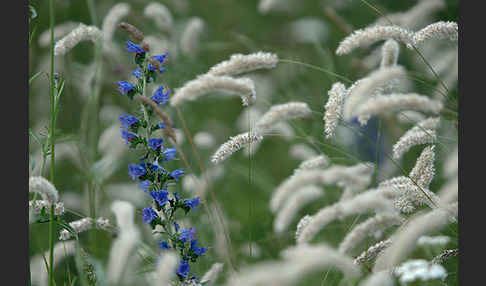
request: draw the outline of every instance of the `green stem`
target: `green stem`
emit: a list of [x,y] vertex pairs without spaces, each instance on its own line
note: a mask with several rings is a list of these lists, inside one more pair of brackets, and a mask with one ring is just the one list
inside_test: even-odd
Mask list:
[[[50,180],[53,185],[55,184],[55,116],[55,104],[54,73],[54,0],[49,0],[50,12],[50,32],[51,36],[50,47],[50,98],[51,108],[50,112],[51,114],[49,136],[51,151]],[[53,286],[54,284],[53,270],[54,250],[54,204],[51,204],[50,212],[49,231],[49,271],[48,275],[49,279],[49,286]]]

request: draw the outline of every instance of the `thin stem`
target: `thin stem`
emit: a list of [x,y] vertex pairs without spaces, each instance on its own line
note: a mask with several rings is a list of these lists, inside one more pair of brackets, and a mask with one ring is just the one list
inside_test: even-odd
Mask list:
[[347,82],[348,83],[353,83],[353,81],[345,77],[330,71],[311,64],[306,63],[292,60],[288,59],[279,59],[279,62],[285,63],[289,63],[301,65],[306,67],[314,69],[333,76],[337,78],[341,79]]
[[[50,45],[50,101],[51,104],[50,109],[50,116],[51,114],[50,122],[49,139],[51,151],[50,180],[53,185],[55,182],[55,117],[56,112],[55,111],[55,97],[54,74],[54,0],[49,1],[50,10],[50,32],[51,36]],[[54,205],[55,204],[51,203],[50,211],[49,232],[49,271],[48,275],[49,279],[49,286],[53,286],[54,284],[53,268],[54,254]]]

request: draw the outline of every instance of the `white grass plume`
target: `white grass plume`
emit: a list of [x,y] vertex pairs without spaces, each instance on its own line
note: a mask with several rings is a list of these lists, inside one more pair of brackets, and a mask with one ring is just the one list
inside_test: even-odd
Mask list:
[[101,134],[98,141],[98,148],[99,152],[103,154],[104,156],[108,156],[118,158],[127,153],[129,149],[128,146],[124,144],[122,140],[120,140],[121,137],[120,132],[121,128],[119,122],[113,124],[104,130]]
[[308,215],[306,215],[300,219],[297,225],[295,235],[295,240],[297,241],[299,238],[301,234],[303,229],[312,221],[312,216]]
[[352,263],[352,259],[339,253],[328,246],[324,244],[310,246],[306,245],[288,248],[282,251],[281,255],[283,259],[263,262],[248,266],[242,269],[236,274],[230,277],[229,282],[224,285],[231,286],[236,286],[267,285],[278,286],[295,285],[301,279],[307,275],[321,269],[329,267],[336,267],[347,276],[359,276],[360,272],[359,268]]
[[457,217],[457,204],[455,204],[446,209],[438,208],[422,214],[417,215],[410,220],[405,227],[401,229],[392,236],[392,244],[382,254],[378,256],[373,269],[374,272],[384,270],[391,269],[399,264],[415,247],[417,239],[421,236],[442,228],[449,223],[451,218]]
[[368,118],[375,115],[387,114],[403,110],[411,110],[429,113],[437,114],[443,109],[443,104],[439,101],[430,99],[429,97],[413,93],[402,94],[398,93],[393,93],[395,94],[378,95],[370,99],[357,107],[351,116],[357,116],[365,119],[359,121],[362,125],[366,124]]
[[112,244],[109,257],[107,269],[107,280],[111,283],[115,284],[122,280],[121,279],[126,265],[140,239],[140,234],[133,221],[135,209],[130,203],[122,201],[116,201],[111,204],[111,210],[115,214],[119,231],[118,236]]
[[435,146],[427,146],[422,152],[418,159],[417,159],[414,167],[411,171],[409,175],[410,179],[416,182],[420,187],[424,188],[428,188],[435,174],[434,162],[435,160]]
[[188,22],[181,36],[180,43],[180,47],[183,53],[187,55],[191,54],[193,55],[197,53],[199,47],[199,43],[201,35],[205,28],[205,23],[201,18],[197,17],[192,17]]
[[399,47],[398,43],[394,40],[392,39],[388,39],[383,45],[381,51],[381,59],[380,66],[381,68],[390,67],[396,65],[397,63],[398,58],[399,54]]
[[[31,259],[30,263],[31,281],[33,285],[42,286],[48,286],[48,271],[46,268],[46,264],[42,255],[36,255]],[[58,242],[54,245],[53,254],[53,267],[55,268],[60,262],[66,258],[75,254],[76,247],[75,243],[77,242],[74,241]],[[44,253],[44,257],[49,258],[49,250]]]
[[93,228],[99,229],[106,230],[110,227],[109,221],[101,216],[95,220],[89,217],[87,217],[69,223],[69,226],[73,229],[75,233],[71,233],[71,232],[65,229],[61,230],[59,236],[59,240],[67,240],[80,233],[89,230]]
[[64,55],[77,45],[79,43],[83,41],[91,41],[95,43],[103,38],[103,34],[97,27],[93,26],[88,26],[81,23],[81,24],[60,40],[56,42],[54,49],[54,55]]
[[351,276],[358,276],[360,272],[359,268],[354,265],[352,258],[323,243],[311,245],[300,245],[288,248],[282,251],[281,255],[285,260],[306,263],[306,266],[312,268],[316,267],[333,266],[342,271],[344,275]]
[[[54,39],[55,41],[62,37],[66,35],[74,29],[79,25],[79,23],[70,21],[67,21],[62,23],[55,26],[54,27]],[[39,35],[39,41],[38,39],[39,46],[44,47],[48,47],[50,44],[51,37],[50,33],[50,29],[47,29]]]
[[285,205],[280,209],[275,218],[273,225],[275,233],[281,233],[285,231],[288,227],[292,221],[295,216],[302,207],[318,198],[323,195],[322,191],[319,187],[312,185],[306,186],[296,190],[288,199]]
[[404,12],[400,12],[387,15],[386,18],[384,17],[379,18],[373,25],[388,25],[390,20],[392,23],[401,27],[413,30],[419,29],[425,23],[429,20],[431,15],[436,12],[445,7],[444,0],[427,0],[423,1],[418,1],[416,5]]
[[382,40],[393,39],[399,42],[406,44],[413,44],[414,38],[414,32],[397,26],[373,26],[367,28],[354,31],[351,35],[347,36],[339,45],[336,51],[336,55],[341,55],[348,54],[358,47],[367,47],[372,44],[378,41]]
[[39,176],[33,176],[29,178],[29,193],[32,192],[36,192],[40,194],[43,199],[47,201],[51,204],[53,204],[57,203],[59,199],[59,195],[57,190],[53,184],[43,177]]
[[302,102],[289,102],[284,104],[274,105],[255,123],[254,132],[258,133],[263,134],[279,121],[288,120],[298,118],[302,118],[309,117],[312,112],[306,103]]
[[195,79],[185,83],[183,87],[176,89],[174,96],[170,100],[170,105],[175,106],[180,105],[183,101],[194,100],[205,94],[215,92],[223,92],[228,94],[241,96],[244,107],[248,105],[255,100],[256,94],[254,83],[250,78],[235,78],[224,76],[215,76],[206,74],[199,76]]
[[216,280],[217,279],[220,272],[222,271],[223,267],[223,263],[214,263],[211,267],[203,276],[200,281],[202,282],[200,283],[206,283],[203,285],[209,286],[213,285]]
[[409,123],[413,123],[415,124],[426,119],[425,115],[419,112],[411,110],[404,110],[406,111],[399,112],[396,116],[397,120],[401,123],[405,123],[403,124]]
[[395,195],[391,192],[380,189],[372,189],[347,200],[341,201],[329,206],[320,209],[316,214],[312,215],[312,219],[308,225],[303,229],[297,241],[298,244],[306,243],[312,240],[316,234],[332,221],[338,219],[342,219],[347,216],[366,212],[370,211],[374,211],[378,213],[385,212],[394,212],[394,208],[390,199]]
[[161,286],[165,286],[170,285],[171,280],[174,275],[178,262],[178,255],[173,251],[168,251],[159,257],[159,260],[156,266],[156,277],[154,285]]
[[349,166],[334,165],[324,170],[312,170],[300,171],[283,181],[274,191],[270,203],[270,208],[273,213],[275,213],[294,190],[305,185],[318,184],[338,184],[342,186],[354,187],[363,186],[363,179],[362,174],[371,168],[368,164],[361,163],[353,166]]
[[391,239],[385,239],[387,240],[380,241],[377,243],[371,246],[366,250],[362,252],[359,256],[355,258],[354,263],[358,265],[361,265],[365,263],[370,262],[374,259],[385,249],[391,245],[392,241]]
[[446,177],[451,177],[458,173],[458,147],[456,146],[453,152],[449,154],[444,163],[443,167],[443,171]]
[[[206,169],[206,173],[200,176],[196,176],[192,174],[183,177],[182,181],[183,189],[189,191],[203,199],[206,197],[208,191],[211,184],[216,180],[222,177],[224,173],[224,169],[221,165],[217,165]],[[205,179],[208,178],[209,182]]]
[[129,4],[125,3],[117,3],[110,9],[103,20],[102,27],[102,31],[104,39],[103,38],[104,42],[111,42],[114,34],[117,28],[118,23],[120,22],[122,18],[126,17],[130,12],[131,8]]
[[260,141],[264,138],[260,135],[255,133],[250,133],[246,132],[230,138],[228,141],[221,145],[211,158],[212,163],[217,164],[223,161],[230,156],[235,152],[245,147],[249,144],[252,144]]
[[356,108],[362,103],[370,98],[374,94],[376,90],[390,83],[390,81],[397,80],[405,77],[406,73],[403,67],[399,66],[391,66],[393,67],[382,68],[371,73],[366,77],[362,79],[355,82],[347,91],[346,98],[344,103],[343,112],[343,116],[346,121],[352,119],[353,113]]
[[219,76],[232,76],[256,70],[261,69],[268,69],[275,68],[278,62],[278,57],[276,54],[259,51],[259,52],[254,53],[246,55],[240,54],[235,54],[231,55],[230,59],[222,62],[210,68],[208,74]]
[[292,145],[289,151],[290,156],[296,159],[301,160],[305,160],[309,159],[318,155],[318,153],[313,149],[307,145],[303,143],[297,143],[299,144]]
[[328,158],[326,155],[322,154],[308,159],[304,161],[299,165],[297,169],[294,170],[294,174],[302,171],[316,169],[322,169],[328,167],[330,163]]
[[413,42],[417,45],[419,45],[428,40],[433,39],[437,40],[446,39],[452,42],[458,42],[458,26],[456,22],[448,22],[440,21],[435,23],[434,23],[427,26],[414,34]]
[[436,118],[429,118],[416,124],[414,127],[409,130],[394,144],[393,149],[393,158],[398,159],[412,147],[416,145],[431,143],[435,143],[437,139],[436,132],[435,130],[438,126],[440,122],[440,118],[438,117]]
[[172,15],[170,11],[166,6],[161,3],[156,2],[152,2],[145,6],[144,11],[144,16],[148,17],[154,21],[158,29],[165,31],[170,31],[173,24],[173,19]]
[[213,147],[215,144],[215,139],[213,135],[211,133],[203,131],[200,131],[195,134],[193,140],[194,138],[194,144],[199,148],[205,149]]
[[359,244],[363,239],[372,234],[378,231],[384,230],[392,226],[401,225],[405,220],[405,218],[395,213],[386,213],[382,214],[378,214],[364,221],[356,226],[350,231],[346,235],[339,245],[339,251],[343,253],[347,253]]
[[324,131],[326,139],[334,136],[335,130],[340,118],[342,117],[342,111],[346,93],[346,89],[345,85],[340,82],[335,82],[332,86],[328,93],[328,101],[324,107],[325,113],[323,118],[325,126]]

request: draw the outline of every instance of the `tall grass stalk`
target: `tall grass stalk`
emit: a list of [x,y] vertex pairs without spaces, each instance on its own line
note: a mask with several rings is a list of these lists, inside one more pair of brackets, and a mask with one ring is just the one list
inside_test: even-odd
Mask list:
[[[56,106],[55,99],[54,74],[54,0],[49,0],[50,20],[50,31],[51,35],[50,48],[50,73],[49,77],[50,83],[50,116],[51,114],[50,122],[49,139],[51,150],[50,180],[53,185],[55,182],[55,123],[56,114],[55,110]],[[54,211],[55,205],[51,203],[50,211],[49,230],[49,269],[48,267],[49,275],[49,286],[53,286],[54,284],[53,270],[54,254]]]

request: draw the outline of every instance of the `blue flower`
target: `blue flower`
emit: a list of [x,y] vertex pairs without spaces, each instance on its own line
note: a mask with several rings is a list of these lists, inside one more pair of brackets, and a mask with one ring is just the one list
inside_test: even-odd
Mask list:
[[165,204],[168,200],[168,191],[165,189],[161,191],[157,191],[153,190],[150,194],[151,197],[161,206]]
[[154,58],[158,61],[159,61],[160,64],[163,64],[165,61],[166,56],[167,58],[168,53],[166,52],[161,55],[154,55],[153,58]]
[[148,208],[144,208],[142,212],[143,218],[144,223],[150,224],[153,220],[158,218],[158,216],[156,212],[151,208],[153,207],[146,207]]
[[184,204],[191,209],[192,209],[198,206],[200,202],[199,196],[194,198],[184,200]]
[[164,129],[165,127],[165,123],[161,122],[157,124],[157,127],[160,129]]
[[126,50],[131,53],[134,52],[138,54],[144,54],[145,52],[145,50],[144,50],[139,46],[130,41],[127,41],[125,42],[127,46],[126,45]]
[[124,114],[120,116],[119,115],[119,119],[123,128],[128,129],[132,126],[138,123],[139,121],[136,117],[131,115]]
[[184,243],[193,239],[196,231],[192,226],[191,228],[187,229],[183,229],[180,234],[179,239],[180,241]]
[[138,186],[145,192],[147,192],[149,188],[150,188],[152,183],[150,181],[146,180],[144,181],[139,182]]
[[148,70],[151,71],[155,71],[156,69],[156,67],[149,63],[148,66]]
[[177,201],[181,200],[180,199],[180,197],[178,193],[176,192],[173,193],[173,194]]
[[176,223],[178,222],[174,222],[175,233],[176,232],[178,232],[180,228],[179,224]]
[[165,241],[160,241],[159,244],[159,248],[163,250],[166,250],[171,248],[167,242]]
[[163,162],[167,162],[166,161],[174,159],[175,155],[175,154],[177,151],[177,149],[175,148],[169,148],[165,150],[164,149],[163,156],[164,154]]
[[136,78],[140,78],[142,76],[142,72],[140,68],[139,68],[136,70],[132,71],[132,73]]
[[203,247],[197,247],[198,241],[197,239],[193,239],[192,241],[191,239],[191,244],[190,248],[194,254],[198,255],[196,256],[201,256],[203,254],[207,251],[207,248]]
[[128,166],[129,170],[129,174],[133,181],[136,178],[142,176],[146,174],[146,169],[142,164],[138,165],[134,164],[129,164]]
[[149,168],[152,172],[163,171],[165,170],[159,165],[158,161],[154,161],[153,163],[148,163]]
[[156,151],[159,150],[162,145],[163,141],[163,139],[159,138],[150,138],[148,143],[149,147]]
[[174,178],[177,181],[178,180],[180,176],[182,176],[184,172],[183,173],[183,169],[178,169],[170,173],[170,176]]
[[137,137],[136,135],[132,133],[125,130],[121,130],[120,132],[122,136],[122,139],[124,139],[126,144],[128,145],[131,141],[136,139]]
[[131,92],[135,90],[135,86],[133,86],[130,82],[124,81],[119,81],[116,83],[120,86],[118,86],[118,90],[124,95],[126,95]]
[[188,273],[189,275],[190,269],[189,264],[187,260],[182,260],[179,265],[177,271],[176,269],[176,274],[182,279],[188,278],[187,277]]
[[150,98],[158,104],[162,104],[162,105],[166,104],[169,100],[169,91],[164,92],[164,87],[161,85],[155,92],[153,96]]

